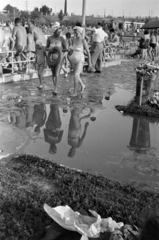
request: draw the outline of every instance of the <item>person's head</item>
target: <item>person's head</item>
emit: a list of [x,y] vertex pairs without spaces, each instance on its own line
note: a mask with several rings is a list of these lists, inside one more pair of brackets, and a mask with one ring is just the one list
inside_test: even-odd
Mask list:
[[79,21],[78,23],[77,21],[76,26],[81,27],[82,27],[81,23]]
[[154,31],[154,35],[157,36],[157,31]]
[[62,31],[62,27],[61,29],[60,24],[59,22],[55,22],[53,25],[54,32],[54,36],[57,37],[59,37]]
[[11,24],[11,22],[9,21],[8,22],[7,20],[6,25],[8,28]]
[[28,20],[28,25],[31,30],[34,28],[35,24],[36,23],[32,20],[30,20],[29,22]]
[[110,34],[115,33],[115,31],[113,27],[111,30],[110,28]]
[[25,27],[27,34],[31,33],[31,31],[29,27]]
[[96,27],[97,29],[102,28],[102,24],[99,22],[98,22]]
[[63,111],[63,113],[67,113],[68,112],[67,108],[64,108]]
[[76,149],[77,148],[73,147],[69,150],[68,157],[72,158],[75,157],[76,153]]
[[71,38],[71,33],[69,32],[66,33],[66,38],[69,39]]
[[77,38],[81,38],[82,37],[83,29],[82,27],[75,26],[73,30],[74,30],[75,37]]
[[20,18],[15,18],[15,24],[16,26],[21,24],[21,22]]
[[57,152],[57,146],[55,144],[51,144],[50,146],[49,153],[52,154],[56,154]]
[[105,100],[109,101],[110,99],[110,95],[106,95],[108,96],[105,96]]
[[151,36],[154,35],[154,31],[151,31],[150,34]]
[[90,119],[91,121],[95,121],[96,119],[96,117],[95,116],[91,116]]
[[146,29],[144,32],[144,35],[148,35],[149,33],[148,29],[147,31]]

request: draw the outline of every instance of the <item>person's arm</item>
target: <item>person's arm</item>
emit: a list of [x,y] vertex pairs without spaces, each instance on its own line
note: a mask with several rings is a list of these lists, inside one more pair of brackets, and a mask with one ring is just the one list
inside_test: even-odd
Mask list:
[[97,31],[96,30],[95,28],[87,28],[86,26],[86,30],[93,32]]
[[10,49],[11,51],[13,45],[14,43],[15,45],[14,40],[11,36],[9,37],[10,41]]
[[78,148],[81,147],[82,144],[86,135],[88,126],[90,125],[88,124],[90,123],[86,122],[84,127],[84,131],[82,137],[80,138],[77,146]]
[[91,57],[88,45],[86,41],[87,40],[83,40],[83,44],[84,48],[85,49],[88,56],[88,62],[89,68],[92,66],[91,61]]
[[47,38],[46,49],[45,47],[46,51],[47,51],[51,50],[49,49],[50,45],[50,41],[49,37]]
[[13,51],[15,44],[15,40],[14,40],[16,36],[16,27],[14,27],[12,35],[11,39],[12,37],[12,42],[11,51]]
[[65,52],[68,51],[66,40],[62,37],[61,38],[62,46],[63,50],[61,51]]

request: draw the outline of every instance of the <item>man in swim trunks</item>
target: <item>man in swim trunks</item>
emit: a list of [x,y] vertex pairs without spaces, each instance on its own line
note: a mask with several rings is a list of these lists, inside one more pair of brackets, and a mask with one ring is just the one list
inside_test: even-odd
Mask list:
[[114,29],[111,29],[110,32],[110,40],[109,44],[116,47],[119,46],[120,41],[119,38],[119,37],[116,33]]
[[34,41],[37,42],[35,41],[40,40],[41,41],[43,46],[46,46],[46,40],[45,36],[40,28],[39,28],[35,26],[33,21],[29,21],[31,22],[28,22],[28,25],[34,37]]
[[3,31],[0,27],[0,48],[1,50],[5,41],[5,34],[4,29]]
[[[26,48],[27,44],[27,35],[26,30],[22,25],[21,27],[21,22],[20,18],[15,18],[15,26],[13,30],[12,36],[13,42],[11,50],[13,51],[14,47],[16,51],[15,57],[18,62],[20,60],[19,56],[23,57],[23,61],[25,58],[25,57],[23,53]],[[20,63],[17,65],[19,65],[19,69],[21,72],[22,68],[22,67]]]
[[[2,52],[2,48],[5,41],[5,33],[0,27],[0,52]],[[0,62],[3,62],[4,60],[4,54],[2,53],[0,53]],[[2,65],[0,65],[0,73],[1,75],[3,70],[2,69]]]

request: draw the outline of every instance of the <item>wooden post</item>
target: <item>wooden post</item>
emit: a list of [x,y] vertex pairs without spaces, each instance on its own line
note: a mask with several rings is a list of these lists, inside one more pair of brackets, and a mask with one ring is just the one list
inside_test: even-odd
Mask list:
[[140,107],[142,103],[142,99],[143,85],[143,75],[141,78],[140,92],[139,105]]
[[82,13],[82,20],[83,34],[83,39],[85,35],[85,22],[86,8],[86,0],[83,0]]
[[12,61],[11,59],[12,63],[11,62],[12,65],[12,75],[14,73],[14,69],[13,58],[13,51],[11,52],[12,56]]

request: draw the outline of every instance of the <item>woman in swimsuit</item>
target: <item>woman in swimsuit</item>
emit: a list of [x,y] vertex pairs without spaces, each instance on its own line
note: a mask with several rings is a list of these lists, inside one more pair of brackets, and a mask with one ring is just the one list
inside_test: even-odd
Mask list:
[[[61,52],[62,58],[61,56],[61,61],[56,64],[52,65],[54,66],[48,66],[51,68],[52,74],[52,78],[54,86],[55,87],[53,93],[55,95],[57,95],[57,91],[59,75],[61,70],[63,61],[64,55],[62,52],[66,51],[66,43],[65,39],[61,36],[61,31],[63,30],[59,27],[60,28],[57,28],[52,36],[48,37],[47,41],[46,50],[49,51],[53,48],[56,47],[58,47],[60,52]],[[52,56],[55,60],[58,59],[58,53],[53,53]]]
[[80,117],[80,109],[76,107],[71,110],[71,116],[69,125],[68,136],[68,143],[71,147],[68,154],[69,157],[74,157],[76,153],[76,148],[82,147],[81,146],[82,144],[86,135],[87,129],[89,125],[89,123],[87,122],[85,123],[84,130],[82,137],[81,136],[81,128],[82,128],[81,124],[81,120],[84,119],[89,118],[90,114],[82,117]]
[[71,95],[72,97],[77,96],[78,84],[79,82],[81,86],[81,91],[82,93],[85,87],[80,77],[80,75],[83,71],[83,67],[85,60],[84,53],[84,49],[85,49],[88,56],[88,64],[90,69],[91,67],[91,59],[89,50],[87,42],[83,39],[82,35],[83,31],[83,28],[76,26],[74,29],[75,38],[73,40],[73,46],[68,49],[73,52],[71,56],[69,58],[71,62],[73,68],[74,74],[74,91],[72,95]]
[[54,104],[51,104],[50,107],[50,113],[46,122],[46,126],[44,130],[43,129],[44,133],[45,141],[49,143],[50,145],[49,153],[51,154],[55,154],[57,151],[57,147],[56,145],[61,142],[63,134],[64,131],[61,128],[62,123],[61,120],[60,115],[59,106]]

